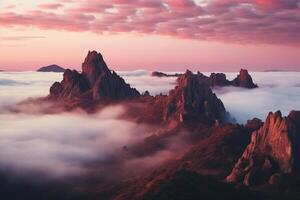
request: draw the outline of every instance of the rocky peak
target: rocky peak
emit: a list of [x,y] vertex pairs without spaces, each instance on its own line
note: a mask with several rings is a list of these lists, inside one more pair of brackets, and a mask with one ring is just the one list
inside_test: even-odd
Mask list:
[[70,99],[75,99],[75,98],[80,100],[83,96],[88,98],[93,101],[106,100],[118,100],[135,97],[140,95],[138,91],[125,82],[124,79],[119,76],[113,71],[111,72],[108,68],[101,54],[94,51],[89,51],[87,56],[82,66],[82,73],[80,73],[75,70],[70,70],[68,69],[64,72],[63,79],[60,83],[58,82],[54,83],[50,89],[50,98],[61,99],[67,98]]
[[283,117],[280,111],[273,113],[269,113],[263,126],[258,130],[252,133],[251,143],[248,145],[243,154],[236,164],[230,175],[226,178],[228,182],[240,182],[246,185],[254,185],[269,181],[270,183],[273,175],[292,173],[299,168],[299,150],[300,152],[299,143],[299,138],[298,134],[300,125],[300,111],[292,111],[287,117]]
[[92,86],[93,86],[99,76],[102,76],[110,73],[110,71],[107,66],[104,60],[103,61],[103,56],[95,51],[89,51],[87,56],[86,57],[84,62],[82,65],[82,72],[86,77],[91,87]]
[[224,121],[226,117],[227,113],[221,100],[217,98],[208,85],[204,84],[202,78],[198,74],[194,74],[188,70],[181,76],[177,80],[177,85],[174,89],[169,92],[169,95],[164,97],[166,102],[163,115],[164,120],[174,120],[182,122],[189,122],[193,121],[202,122],[213,122],[217,120]]
[[241,69],[237,77],[232,81],[234,86],[236,86],[248,88],[255,88],[259,87],[257,85],[253,83],[252,77],[251,77],[246,69]]

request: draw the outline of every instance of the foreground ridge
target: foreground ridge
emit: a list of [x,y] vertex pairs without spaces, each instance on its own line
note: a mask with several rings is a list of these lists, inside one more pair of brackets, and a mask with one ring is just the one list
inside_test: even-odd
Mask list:
[[241,183],[248,186],[266,183],[274,184],[281,178],[283,174],[290,174],[299,171],[299,144],[300,118],[300,111],[291,111],[287,117],[282,117],[280,110],[274,113],[270,112],[263,126],[252,134],[251,142],[247,147],[233,169],[230,175],[226,178],[227,182]]

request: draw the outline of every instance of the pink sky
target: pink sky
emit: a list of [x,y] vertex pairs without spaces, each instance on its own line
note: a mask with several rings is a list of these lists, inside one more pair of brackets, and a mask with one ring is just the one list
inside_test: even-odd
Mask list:
[[235,71],[242,67],[252,70],[277,69],[300,70],[300,0],[166,0],[46,0],[42,1],[32,0],[22,1],[18,0],[0,1],[0,69],[9,70],[34,70],[38,67],[55,63],[66,67],[80,69],[81,64],[88,50],[96,50],[102,53],[110,67],[116,70],[130,70],[134,69],[163,70],[167,71],[191,69],[205,71]]

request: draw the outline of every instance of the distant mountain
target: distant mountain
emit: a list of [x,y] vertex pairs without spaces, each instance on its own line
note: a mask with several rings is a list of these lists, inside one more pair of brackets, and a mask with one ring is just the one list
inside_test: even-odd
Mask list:
[[[251,89],[252,88],[256,88],[259,86],[253,82],[252,78],[246,69],[241,69],[239,73],[235,79],[231,81],[227,80],[226,75],[223,73],[212,73],[209,77],[199,72],[197,74],[199,81],[209,86],[213,87],[217,86],[221,87],[226,86],[231,86],[247,88]],[[179,77],[183,75],[181,74],[168,74],[161,72],[157,71],[153,71],[150,76],[159,77]]]
[[158,71],[153,71],[151,74],[151,76],[158,77],[178,77],[182,75],[183,74],[174,73],[176,74],[168,74]]
[[45,66],[38,69],[37,71],[40,72],[64,72],[65,70],[64,68],[54,64],[54,65]]

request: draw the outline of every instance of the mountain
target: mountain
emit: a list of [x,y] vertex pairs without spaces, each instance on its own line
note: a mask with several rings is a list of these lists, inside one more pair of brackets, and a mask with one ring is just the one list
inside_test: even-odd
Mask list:
[[139,96],[139,92],[135,89],[131,88],[129,84],[125,83],[124,79],[117,75],[114,71],[110,71],[105,63],[101,54],[94,51],[89,51],[87,56],[82,66],[82,73],[80,73],[75,70],[71,70],[67,69],[63,75],[63,80],[60,82],[56,82],[51,86],[49,98],[54,99],[68,99],[72,100],[79,99],[86,99],[93,101],[113,101],[131,98]]
[[256,88],[258,87],[257,84],[254,84],[252,78],[249,74],[247,70],[243,69],[241,69],[237,77],[233,80],[232,81],[232,85],[234,86],[248,88]]
[[[203,74],[199,72],[197,74],[202,83],[203,83],[211,87],[218,87],[231,86],[247,88],[251,89],[252,88],[256,88],[259,86],[258,85],[253,83],[252,77],[249,74],[247,70],[243,69],[242,68],[236,78],[231,81],[227,80],[226,75],[223,73],[211,73],[210,76],[206,76]],[[179,78],[180,74],[175,74],[171,75],[160,72],[155,71],[150,75],[158,77],[170,77],[175,76]]]
[[223,121],[226,119],[228,113],[227,113],[223,104],[221,100],[216,97],[216,96],[209,87],[201,82],[201,78],[196,74],[194,74],[188,70],[183,75],[179,76],[177,80],[177,84],[174,89],[169,92],[168,96],[162,97],[159,103],[163,105],[163,120],[174,120],[187,123],[188,122],[197,122],[201,121],[206,123],[210,123],[216,121],[216,120]]
[[228,182],[241,183],[245,185],[250,186],[268,183],[273,184],[281,180],[284,175],[290,174],[294,174],[299,171],[300,155],[300,139],[299,135],[300,127],[300,111],[291,111],[287,117],[283,117],[280,111],[274,113],[270,112],[263,126],[258,130],[252,133],[251,141],[238,161],[235,165],[230,175],[226,179]]
[[[229,115],[226,111],[222,102],[202,80],[200,76],[189,71],[177,78],[177,84],[174,89],[170,91],[168,95],[158,95],[154,97],[145,92],[142,96],[135,88],[131,88],[122,78],[108,68],[101,54],[90,50],[82,65],[82,73],[72,70],[67,69],[63,75],[63,80],[60,82],[55,82],[51,87],[48,99],[75,106],[79,104],[85,104],[85,107],[90,107],[95,104],[101,103],[110,103],[116,101],[124,101],[129,100],[136,102],[131,104],[129,116],[138,118],[138,120],[147,122],[152,121],[156,121],[168,123],[174,122],[179,124],[182,123],[203,123],[212,124],[216,122],[223,122],[229,119]],[[134,110],[137,112],[132,112]]]
[[181,75],[183,74],[174,73],[176,74],[167,74],[163,72],[155,71],[154,70],[151,74],[151,76],[156,77],[179,77]]
[[64,68],[54,64],[54,65],[45,66],[38,69],[37,71],[40,72],[64,72],[65,70]]

